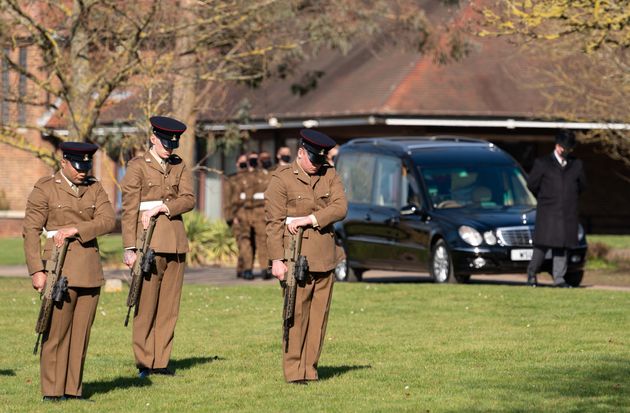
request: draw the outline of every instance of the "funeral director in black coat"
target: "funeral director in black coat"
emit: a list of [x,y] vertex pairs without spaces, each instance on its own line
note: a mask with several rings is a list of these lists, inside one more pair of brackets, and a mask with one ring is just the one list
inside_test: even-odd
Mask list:
[[528,285],[536,286],[536,277],[548,251],[552,250],[554,285],[558,287],[569,287],[564,279],[567,269],[567,250],[578,245],[578,196],[585,188],[585,177],[581,160],[570,155],[576,144],[575,134],[571,131],[561,129],[556,136],[556,144],[553,152],[536,160],[527,181],[528,187],[537,199],[537,209],[534,236],[534,245],[533,256],[528,268]]

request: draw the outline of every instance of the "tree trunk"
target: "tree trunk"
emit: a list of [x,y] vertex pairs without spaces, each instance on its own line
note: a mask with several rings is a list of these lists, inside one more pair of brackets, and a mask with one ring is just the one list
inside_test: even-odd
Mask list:
[[[173,87],[172,104],[173,116],[187,125],[187,130],[180,140],[180,145],[177,152],[190,168],[196,164],[195,153],[195,135],[197,115],[196,110],[196,89],[198,72],[195,63],[195,54],[191,52],[194,46],[194,29],[192,24],[185,24],[186,29],[179,33],[176,42],[176,50],[179,54],[175,66],[181,69],[175,71],[175,77]],[[184,23],[194,21],[195,16],[192,11],[194,6],[194,0],[179,0],[180,19]]]
[[90,137],[88,135],[91,131],[89,117],[90,93],[89,89],[90,77],[90,64],[88,56],[89,38],[86,28],[87,13],[81,6],[77,0],[73,1],[73,16],[77,21],[77,28],[70,47],[70,82],[67,101],[68,107],[68,140],[85,141]]

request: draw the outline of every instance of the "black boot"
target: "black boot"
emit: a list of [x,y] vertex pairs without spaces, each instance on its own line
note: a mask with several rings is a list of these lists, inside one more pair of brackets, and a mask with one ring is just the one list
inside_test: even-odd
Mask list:
[[58,402],[67,400],[68,399],[64,396],[43,396],[43,397],[42,401],[47,402]]
[[536,287],[537,285],[537,278],[535,274],[528,274],[527,283],[528,285],[532,287]]

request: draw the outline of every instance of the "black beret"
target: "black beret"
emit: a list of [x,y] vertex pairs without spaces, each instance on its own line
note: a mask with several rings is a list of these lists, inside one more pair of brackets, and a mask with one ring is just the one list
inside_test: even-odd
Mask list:
[[555,142],[561,146],[566,149],[573,149],[576,145],[576,140],[574,132],[570,130],[564,129],[560,129],[557,133],[555,137]]
[[158,137],[165,148],[174,149],[179,146],[179,139],[186,129],[187,128],[185,124],[173,118],[161,116],[154,116],[149,119],[153,129],[153,133]]
[[92,168],[92,157],[99,147],[94,144],[82,142],[62,142],[60,145],[60,149],[62,150],[64,159],[67,159],[76,170],[88,170]]
[[302,129],[300,132],[301,142],[305,149],[318,157],[318,159],[324,160],[326,155],[329,150],[336,146],[336,142],[331,138],[325,134],[311,129]]

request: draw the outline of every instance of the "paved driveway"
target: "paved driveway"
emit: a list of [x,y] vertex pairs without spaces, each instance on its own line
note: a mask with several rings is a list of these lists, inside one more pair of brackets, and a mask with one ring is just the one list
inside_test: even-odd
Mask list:
[[[190,268],[185,271],[185,284],[235,285],[250,285],[277,284],[275,280],[263,280],[258,276],[252,281],[248,281],[235,277],[235,268],[209,267],[202,268]],[[431,283],[430,277],[425,273],[408,273],[371,270],[364,273],[364,283]],[[583,281],[581,288],[589,288],[607,290],[630,291],[630,274],[623,274],[612,277],[603,277],[596,274],[587,272]],[[476,276],[471,277],[470,285],[497,285],[526,286],[526,275],[508,275]],[[27,277],[27,271],[25,266],[0,266],[0,276],[19,277]],[[105,270],[105,279],[121,279],[127,281],[129,277],[129,271],[121,269]],[[539,275],[541,287],[551,286],[551,276]]]

